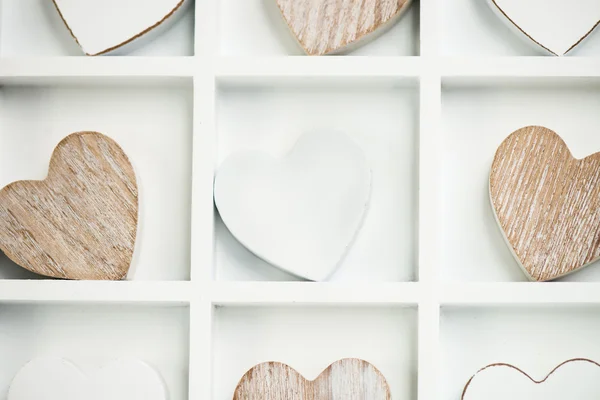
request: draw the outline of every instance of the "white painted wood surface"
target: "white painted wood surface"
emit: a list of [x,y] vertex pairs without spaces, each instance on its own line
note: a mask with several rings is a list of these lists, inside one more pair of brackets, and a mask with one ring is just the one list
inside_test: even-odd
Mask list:
[[259,151],[247,151],[229,156],[217,169],[214,186],[215,204],[223,221],[235,238],[253,253],[270,263],[295,275],[314,281],[325,280],[339,267],[345,255],[349,250],[363,222],[368,206],[371,189],[371,172],[364,153],[359,146],[343,133],[329,132],[316,132],[302,135],[287,155],[281,161]]
[[531,375],[531,371],[524,371],[515,366],[508,364],[493,364],[486,367],[477,372],[466,385],[461,400],[468,400],[558,400],[567,399],[590,400],[597,399],[600,389],[600,365],[594,361],[587,359],[572,359],[562,363],[545,375]]
[[173,23],[184,12],[186,0],[156,0],[152,1],[136,0],[95,0],[89,1],[67,0],[50,0],[53,1],[60,16],[73,38],[80,46],[86,55],[100,55],[131,50],[134,44],[138,47],[144,41],[157,36]]
[[[116,358],[130,350],[160,369],[174,400],[199,399],[229,400],[240,376],[265,355],[290,359],[312,378],[332,360],[346,356],[350,350],[375,363],[388,376],[393,398],[457,400],[471,373],[499,356],[530,371],[544,373],[561,361],[585,353],[600,360],[598,309],[600,294],[593,267],[564,279],[586,281],[525,285],[517,281],[524,277],[509,254],[493,221],[485,185],[493,153],[508,131],[535,122],[559,129],[579,158],[599,146],[597,103],[600,63],[593,57],[520,57],[537,55],[536,49],[511,38],[484,2],[469,0],[420,0],[391,32],[352,53],[378,57],[276,57],[290,54],[264,20],[249,17],[264,14],[264,0],[212,0],[196,2],[196,12],[183,29],[165,35],[143,48],[153,55],[192,55],[187,46],[195,45],[195,57],[113,58],[61,57],[80,54],[78,47],[67,49],[53,29],[65,29],[31,5],[37,2],[3,0],[0,21],[0,118],[0,175],[5,179],[18,171],[45,174],[49,153],[19,157],[26,142],[54,144],[67,132],[88,128],[91,120],[99,130],[118,132],[113,137],[128,150],[144,180],[139,187],[147,200],[141,210],[162,210],[144,214],[149,226],[139,229],[143,245],[134,282],[85,282],[0,280],[1,335],[0,391],[4,389],[27,355],[70,349],[69,357]],[[232,282],[215,279],[212,185],[217,139],[224,133],[216,111],[230,89],[245,90],[255,84],[251,97],[258,102],[262,93],[281,87],[289,88],[288,94],[313,81],[318,88],[312,100],[323,94],[338,90],[341,108],[348,105],[342,96],[371,105],[353,91],[380,85],[394,89],[408,85],[419,89],[419,107],[396,107],[397,135],[406,135],[403,124],[414,115],[419,117],[418,169],[413,176],[419,190],[418,204],[401,207],[419,214],[416,262],[397,266],[415,272],[415,283],[386,277],[385,282],[364,282],[365,275],[346,276],[344,284],[276,282]],[[597,56],[597,33],[577,48],[577,55]],[[319,346],[317,361],[304,350],[288,346],[291,339]],[[282,120],[275,114],[261,121],[239,114],[261,128]],[[418,325],[404,314],[419,306]],[[259,340],[259,346],[247,347],[249,329]],[[178,43],[188,43],[182,53],[165,52]],[[287,333],[273,347],[274,332]],[[154,344],[170,342],[174,336],[181,339],[164,348]],[[72,326],[86,333],[74,340]],[[225,352],[238,344],[243,352]],[[143,121],[143,131],[130,129]],[[188,164],[193,146],[193,170]],[[491,229],[498,236],[486,241]],[[119,338],[107,346],[106,337]],[[367,263],[377,268],[381,259]],[[193,91],[193,115],[189,95]],[[168,194],[155,189],[169,187]]]
[[583,41],[593,32],[600,23],[600,2],[593,0],[577,0],[566,2],[559,0],[488,0],[494,11],[517,33],[533,44],[542,48],[551,54],[561,56],[567,54]]
[[9,388],[7,400],[43,400],[47,399],[74,400],[80,400],[84,399],[95,400],[168,400],[168,394],[160,376],[152,367],[142,361],[130,359],[120,359],[106,365],[90,374],[85,373],[73,363],[65,359],[49,357],[35,359],[26,364],[15,376]]

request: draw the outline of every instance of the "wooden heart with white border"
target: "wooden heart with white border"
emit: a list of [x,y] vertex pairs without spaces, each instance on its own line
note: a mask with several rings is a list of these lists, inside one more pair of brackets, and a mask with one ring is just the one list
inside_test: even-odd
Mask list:
[[488,0],[494,11],[512,28],[525,39],[552,54],[561,56],[566,54],[576,47],[600,25],[600,0],[574,0],[570,1],[556,0]]
[[316,281],[324,280],[333,273],[348,250],[362,224],[370,196],[371,172],[363,152],[359,146],[343,133],[309,133],[301,136],[291,151],[285,158],[278,160],[261,151],[249,151],[231,155],[222,164],[217,171],[214,183],[214,195],[215,203],[223,221],[234,237],[254,254],[270,263],[295,275]]
[[141,38],[148,38],[149,34],[156,35],[175,21],[177,17],[181,15],[188,0],[52,0],[65,25],[86,55],[94,56],[106,54],[129,47],[134,43],[139,44]]
[[353,47],[390,27],[403,13],[409,6],[412,0],[351,0],[342,2],[335,0],[275,0],[290,30],[306,53],[310,55],[320,55],[338,53]]
[[33,360],[27,364],[17,373],[9,387],[7,400],[136,400],[167,400],[167,392],[162,379],[156,370],[141,361],[129,359],[121,359],[110,363],[88,375],[71,362],[61,358],[47,357]]
[[502,142],[494,157],[489,180],[490,197],[497,220],[513,253],[530,279],[538,281],[552,280],[573,272],[586,266],[600,258],[600,152],[580,160],[574,158],[563,140],[552,130],[538,126],[529,126],[515,131]]
[[41,181],[19,181],[9,184],[0,191],[0,250],[18,265],[37,274],[62,279],[108,280],[120,280],[126,276],[132,260],[137,230],[138,210],[138,192],[135,174],[127,156],[118,144],[108,137],[97,132],[78,132],[68,136],[59,143],[52,154],[47,178]]
[[571,359],[560,364],[540,380],[533,379],[530,375],[513,365],[501,363],[490,365],[481,369],[469,380],[464,389],[461,400],[561,400],[569,399],[580,400],[597,400],[600,394],[600,365],[590,359]]
[[288,365],[277,362],[268,362],[257,365],[248,371],[239,382],[232,400],[375,400],[390,400],[391,396],[389,387],[385,378],[373,365],[365,361],[357,359],[343,359],[333,363],[327,368],[313,381],[306,380],[302,375]]

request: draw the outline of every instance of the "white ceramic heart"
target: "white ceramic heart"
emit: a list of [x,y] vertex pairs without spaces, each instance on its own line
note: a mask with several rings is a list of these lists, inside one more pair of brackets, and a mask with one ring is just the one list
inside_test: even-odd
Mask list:
[[600,393],[600,365],[590,360],[584,359],[573,359],[565,362],[556,367],[547,375],[537,380],[514,366],[506,364],[493,364],[484,368],[472,377],[463,391],[462,400],[563,400],[567,399],[588,400],[597,400]]
[[141,361],[121,359],[106,365],[89,376],[85,374],[74,364],[64,359],[47,357],[36,359],[25,365],[14,378],[8,390],[8,400],[104,400],[167,400],[167,393],[161,377],[154,369]]
[[132,50],[132,46],[141,44],[142,38],[146,40],[153,36],[157,35],[175,21],[177,16],[181,15],[188,0],[84,0],[52,0],[63,21],[73,37],[87,55],[100,55],[120,51]]
[[554,55],[565,55],[583,41],[600,23],[600,0],[574,0],[570,1],[558,0],[488,0],[494,11],[511,27],[530,42]]
[[298,276],[315,281],[321,281],[330,276],[338,266],[354,239],[362,223],[370,199],[371,173],[364,154],[360,147],[345,135],[340,133],[312,133],[301,136],[290,153],[283,159],[277,160],[262,152],[250,151],[232,155],[226,159],[217,171],[214,184],[215,204],[225,224],[236,239],[257,256],[278,267]]

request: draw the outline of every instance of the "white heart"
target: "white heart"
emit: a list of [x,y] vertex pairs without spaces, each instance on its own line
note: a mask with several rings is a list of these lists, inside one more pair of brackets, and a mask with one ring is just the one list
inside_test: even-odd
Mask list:
[[317,281],[324,280],[334,272],[351,244],[361,225],[370,197],[371,173],[364,154],[357,144],[341,133],[304,134],[285,158],[277,160],[266,154],[258,151],[251,151],[233,155],[226,159],[217,171],[214,186],[215,204],[225,224],[237,240],[259,257],[278,267],[298,276]]
[[474,376],[466,387],[461,400],[563,400],[567,399],[586,400],[597,400],[600,393],[600,366],[591,360],[576,359],[567,361],[558,367],[546,377],[530,378],[523,372],[515,367],[504,364],[492,365],[483,369]]
[[164,384],[159,374],[149,366],[141,361],[124,359],[113,362],[96,371],[92,376],[86,376],[75,364],[60,358],[40,358],[27,363],[15,376],[9,388],[8,395],[8,400],[143,400],[166,400],[167,396]]
[[106,54],[118,50],[122,50],[126,44],[130,48],[132,43],[139,44],[141,39],[157,34],[175,20],[177,16],[181,15],[187,0],[53,0],[55,5],[65,24],[84,52],[88,55],[95,55]]
[[488,0],[492,7],[510,26],[531,42],[555,55],[564,55],[575,47],[597,27],[600,22],[600,0],[595,0]]

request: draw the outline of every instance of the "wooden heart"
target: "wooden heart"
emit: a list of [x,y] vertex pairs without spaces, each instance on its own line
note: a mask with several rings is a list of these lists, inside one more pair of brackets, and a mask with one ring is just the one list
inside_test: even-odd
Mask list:
[[140,361],[123,359],[112,362],[88,375],[71,362],[60,358],[40,358],[30,362],[21,369],[14,378],[9,388],[7,400],[42,400],[46,399],[79,400],[167,400],[167,395],[161,376],[150,366]]
[[488,0],[494,11],[514,30],[528,41],[554,55],[565,55],[582,42],[600,23],[600,0],[575,0],[566,2],[562,0]]
[[581,160],[575,159],[562,139],[552,130],[537,126],[530,126],[518,130],[510,135],[498,148],[492,166],[489,183],[491,201],[498,221],[509,245],[523,269],[530,278],[537,281],[547,281],[569,274],[592,263],[600,257],[600,152]]
[[288,365],[276,362],[270,362],[259,364],[248,371],[241,379],[234,393],[233,400],[374,400],[390,400],[391,396],[389,388],[385,378],[374,366],[365,361],[357,359],[343,359],[332,364],[326,369],[313,381],[309,381]]
[[257,256],[278,267],[298,276],[317,281],[327,279],[340,264],[361,227],[370,197],[371,174],[364,154],[361,148],[344,134],[324,132],[302,135],[286,158],[277,160],[267,154],[257,151],[251,151],[234,154],[227,158],[219,168],[215,177],[214,190],[215,204],[225,224],[235,238]]
[[502,363],[489,365],[476,373],[468,382],[464,388],[461,400],[550,400],[554,399],[559,400],[569,399],[586,400],[597,400],[600,392],[600,364],[588,359],[570,359],[557,366],[541,380],[536,380],[520,369],[512,365]]
[[175,21],[182,13],[187,0],[85,0],[52,0],[61,18],[69,31],[86,55],[92,56],[106,54],[129,47],[140,42],[142,38],[147,38],[151,34],[157,34]]
[[350,45],[354,46],[393,25],[408,7],[412,0],[351,0],[342,2],[335,0],[276,0],[282,14],[290,29],[305,52],[310,55],[321,55],[340,52],[348,49]]
[[118,280],[126,277],[132,258],[136,235],[138,211],[138,194],[135,173],[125,153],[113,140],[97,132],[80,132],[69,135],[58,144],[51,158],[47,179],[40,181],[19,181],[9,184],[0,191],[0,249],[13,261],[26,269],[45,276],[67,279]]

